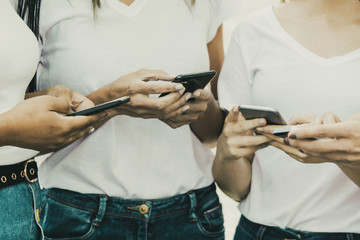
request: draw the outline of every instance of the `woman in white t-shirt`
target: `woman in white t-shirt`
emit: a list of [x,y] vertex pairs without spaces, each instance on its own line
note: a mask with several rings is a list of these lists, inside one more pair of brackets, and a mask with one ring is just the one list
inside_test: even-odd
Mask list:
[[[347,119],[355,112],[359,112],[360,84],[356,76],[360,75],[360,1],[294,0],[287,3],[268,7],[251,15],[240,24],[235,31],[229,51],[224,63],[218,86],[220,105],[230,110],[234,105],[247,104],[274,107],[287,119],[299,112],[318,116],[325,112],[336,112],[340,118]],[[295,160],[285,152],[272,146],[280,147],[277,143],[262,135],[253,135],[252,128],[262,128],[266,123],[264,119],[244,120],[236,107],[229,113],[222,135],[220,136],[213,170],[215,179],[224,192],[240,202],[239,206],[242,216],[234,239],[246,240],[251,239],[360,239],[360,188],[352,182],[338,166],[332,163],[304,164]]]
[[[142,68],[163,70],[174,75],[204,71],[211,69],[219,71],[223,56],[221,22],[238,10],[237,1],[205,0],[190,1],[186,0],[106,0],[100,1],[69,0],[42,0],[40,31],[42,42],[42,53],[38,75],[38,82],[41,89],[62,83],[86,95],[97,104],[125,95],[131,95],[131,103],[113,114],[116,115],[88,138],[79,141],[55,153],[44,162],[40,169],[41,182],[44,187],[45,201],[41,217],[45,235],[50,238],[125,239],[224,239],[222,210],[215,189],[211,169],[214,156],[204,142],[213,143],[221,132],[223,116],[209,89],[195,91],[192,95],[174,92],[158,99],[159,91],[153,90],[154,96],[135,88],[128,89],[129,83],[136,81],[144,85],[152,83],[143,79],[157,80],[149,70],[136,71]],[[150,105],[140,108],[135,105],[137,99]],[[162,72],[161,80],[174,79]]]
[[[40,152],[49,152],[65,146],[80,137],[88,133],[94,124],[104,117],[104,113],[88,117],[65,117],[64,114],[71,113],[75,98],[82,101],[87,99],[63,86],[56,86],[38,93],[27,94],[25,98],[31,98],[24,101],[26,90],[35,73],[39,58],[39,46],[34,33],[37,34],[37,22],[40,1],[19,1],[19,4],[13,4],[8,0],[1,0],[0,5],[0,79],[1,83],[0,96],[1,101],[0,108],[0,221],[0,239],[34,240],[42,237],[39,225],[39,215],[41,192],[37,177],[37,165],[33,157]],[[31,31],[19,16],[26,17],[26,22],[31,27]],[[87,108],[91,102],[80,104]],[[15,11],[14,7],[19,10],[19,15]],[[42,94],[47,96],[33,96]]]

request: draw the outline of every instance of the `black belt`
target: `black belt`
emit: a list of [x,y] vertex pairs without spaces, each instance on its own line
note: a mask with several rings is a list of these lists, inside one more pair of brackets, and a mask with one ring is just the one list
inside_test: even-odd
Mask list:
[[1,166],[0,167],[0,188],[4,188],[10,186],[15,185],[19,183],[25,182],[32,183],[37,181],[38,177],[38,169],[36,161],[34,159],[30,159],[16,164]]

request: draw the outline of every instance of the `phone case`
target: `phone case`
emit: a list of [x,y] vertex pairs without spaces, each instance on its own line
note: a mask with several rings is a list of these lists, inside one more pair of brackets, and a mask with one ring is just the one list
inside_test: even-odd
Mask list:
[[267,122],[267,124],[272,125],[286,125],[285,121],[280,114],[275,108],[266,107],[249,105],[240,105],[239,107],[239,111],[243,114],[244,118],[248,120],[250,119],[261,118],[265,118]]
[[104,110],[119,106],[126,103],[130,101],[130,97],[126,96],[101,104],[87,109],[86,109],[76,112],[75,112],[65,115],[68,116],[90,115]]
[[[216,71],[207,71],[205,72],[189,74],[183,74],[176,76],[176,78],[172,81],[175,83],[182,83],[185,88],[185,92],[183,93],[189,92],[193,92],[198,89],[203,89],[216,75]],[[161,97],[166,95],[170,93],[164,93],[159,96]]]

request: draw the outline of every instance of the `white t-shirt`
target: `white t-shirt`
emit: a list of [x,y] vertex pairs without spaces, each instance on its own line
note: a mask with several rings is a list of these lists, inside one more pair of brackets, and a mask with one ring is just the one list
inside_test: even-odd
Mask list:
[[[66,1],[60,0],[42,0],[40,31],[43,42],[38,82],[41,89],[58,84],[64,84],[86,95],[124,75],[142,68],[161,69],[173,74],[196,72],[209,69],[209,61],[207,43],[213,39],[221,22],[237,10],[237,1],[207,0],[197,0],[195,5],[191,7],[183,0],[136,0],[129,7],[118,0],[105,0],[94,21],[91,1],[77,0]],[[188,125],[173,130],[160,120],[135,118],[127,116],[117,116],[109,121],[94,133],[57,152],[44,162],[40,170],[41,184],[47,188],[54,187],[86,193],[106,194],[126,198],[141,198],[146,199],[167,197],[186,192],[190,190],[207,186],[213,182],[211,171],[213,156],[210,150],[195,137]]]
[[[231,45],[227,54],[219,81],[219,93],[220,105],[228,109],[235,105],[248,104],[276,107],[287,121],[295,113],[307,113],[319,116],[328,111],[338,114],[340,118],[345,119],[360,111],[360,82],[358,78],[360,74],[360,49],[356,50],[345,55],[327,59],[316,55],[301,45],[284,30],[278,21],[271,6],[251,15],[238,26],[234,33]],[[326,232],[351,232],[360,233],[360,189],[334,164],[327,163],[321,164],[301,164],[276,148],[269,147],[257,152],[252,167],[252,175],[251,190],[247,198],[240,203],[239,207],[242,214],[254,222],[272,226],[287,227],[305,231]]]
[[[0,76],[1,83],[0,94],[0,113],[6,112],[24,99],[26,89],[34,74],[39,60],[39,47],[35,36],[20,17],[18,16],[9,0],[1,0],[0,3]],[[0,165],[6,165],[20,162],[30,158],[37,154],[37,151],[10,146],[0,147]]]

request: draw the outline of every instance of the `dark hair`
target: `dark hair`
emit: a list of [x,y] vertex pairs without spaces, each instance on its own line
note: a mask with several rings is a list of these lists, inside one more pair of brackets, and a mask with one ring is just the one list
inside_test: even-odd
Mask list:
[[40,10],[41,0],[18,0],[18,2],[17,11],[20,16],[27,24],[37,37],[39,36],[39,20]]
[[[33,32],[38,39],[39,37],[39,22],[40,10],[41,0],[18,0],[17,11],[21,18],[26,22],[28,26]],[[36,74],[28,86],[28,91],[32,92],[36,90]]]

